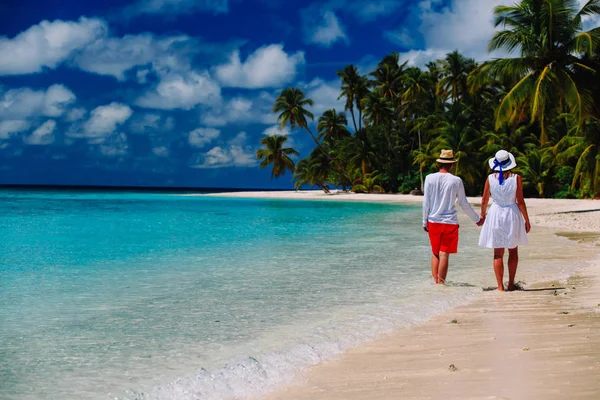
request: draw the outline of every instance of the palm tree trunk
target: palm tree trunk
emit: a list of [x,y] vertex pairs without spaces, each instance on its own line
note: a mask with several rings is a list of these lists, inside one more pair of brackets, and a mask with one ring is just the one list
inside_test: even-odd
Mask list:
[[352,108],[354,107],[350,108],[350,111],[352,118],[355,131],[356,133],[357,129],[357,126],[354,112],[354,108]]
[[333,160],[329,154],[324,150],[321,144],[311,131],[308,126],[303,127],[305,128],[310,135],[317,146],[324,155],[331,161],[333,161]]
[[362,109],[360,108],[358,108],[359,112],[359,130],[362,129]]

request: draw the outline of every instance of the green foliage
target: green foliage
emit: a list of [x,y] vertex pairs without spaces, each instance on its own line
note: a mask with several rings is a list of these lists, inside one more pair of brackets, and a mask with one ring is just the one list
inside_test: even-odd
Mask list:
[[293,148],[284,148],[283,146],[288,139],[287,136],[274,136],[266,136],[260,140],[260,144],[266,147],[257,150],[256,155],[257,159],[261,160],[260,169],[272,165],[271,179],[280,177],[285,174],[286,170],[293,173],[295,168],[294,163],[289,156],[294,155],[296,156],[300,154]]
[[[497,32],[490,41],[489,48],[517,54],[479,64],[455,51],[421,69],[402,63],[398,53],[388,54],[369,74],[361,75],[356,66],[349,65],[336,73],[340,79],[340,99],[345,99],[344,112],[328,110],[318,117],[316,137],[308,126],[315,118],[309,109],[314,103],[298,88],[283,89],[274,106],[281,127],[300,128],[309,133],[316,146],[309,156],[299,161],[294,170],[295,187],[312,186],[328,191],[335,186],[365,192],[407,193],[422,186],[423,176],[435,170],[440,149],[453,149],[458,161],[453,172],[463,179],[468,195],[481,195],[489,169],[488,161],[499,149],[505,149],[517,156],[518,172],[522,177],[526,196],[547,197],[591,197],[600,195],[600,78],[600,27],[584,31],[584,21],[595,21],[600,14],[600,0],[590,0],[579,10],[574,0],[521,0],[515,4],[496,7],[495,12]],[[287,163],[282,158],[272,176],[285,173]],[[265,156],[262,163],[273,163]]]

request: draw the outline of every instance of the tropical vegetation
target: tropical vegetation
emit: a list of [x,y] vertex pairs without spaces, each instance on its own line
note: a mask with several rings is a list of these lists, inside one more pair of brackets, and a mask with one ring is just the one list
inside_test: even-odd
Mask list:
[[313,186],[328,191],[335,187],[361,192],[407,193],[423,186],[423,176],[435,170],[435,161],[441,149],[452,148],[458,160],[454,172],[464,180],[468,195],[480,194],[488,172],[487,161],[500,148],[511,151],[518,159],[518,172],[523,178],[526,195],[545,197],[600,197],[600,27],[587,27],[600,13],[600,0],[590,0],[580,9],[576,0],[522,0],[514,5],[496,7],[494,12],[497,31],[489,43],[489,51],[499,50],[510,56],[479,63],[455,51],[421,69],[402,63],[397,53],[388,54],[369,74],[361,75],[355,65],[349,65],[336,73],[340,79],[340,98],[345,101],[345,112],[327,110],[317,119],[316,134],[308,127],[315,118],[309,108],[314,104],[299,88],[288,88],[282,91],[273,108],[281,125],[305,130],[316,144],[314,150],[294,166],[289,156],[297,153],[291,149],[282,150],[283,139],[265,138],[261,141],[269,150],[259,150],[257,156],[263,160],[260,167],[273,164],[273,177],[280,176],[286,169],[293,172],[295,187]]

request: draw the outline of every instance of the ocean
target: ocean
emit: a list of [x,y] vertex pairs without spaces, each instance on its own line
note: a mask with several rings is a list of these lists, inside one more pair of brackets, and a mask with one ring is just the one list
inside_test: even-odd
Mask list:
[[[432,286],[429,267],[430,252],[426,235],[421,228],[420,207],[411,205],[292,200],[237,199],[162,193],[4,190],[0,194],[0,398],[7,400],[155,399],[166,400],[209,399],[219,400],[261,395],[292,379],[300,370],[335,356],[349,348],[405,326],[417,324],[482,294],[482,288],[495,285],[490,251],[476,247],[478,230],[462,213],[460,253],[451,258],[448,287]],[[525,276],[533,280],[564,272],[565,265],[544,259],[544,251],[533,245],[527,255]]]

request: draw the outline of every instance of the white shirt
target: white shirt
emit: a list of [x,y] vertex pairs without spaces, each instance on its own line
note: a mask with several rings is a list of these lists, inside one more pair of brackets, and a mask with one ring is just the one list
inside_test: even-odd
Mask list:
[[479,222],[480,218],[467,201],[462,180],[450,173],[444,173],[438,172],[427,176],[425,181],[424,190],[423,213],[423,226],[426,226],[428,221],[436,223],[453,224],[458,224],[458,219],[455,204],[457,200],[460,206],[470,219],[476,223]]

